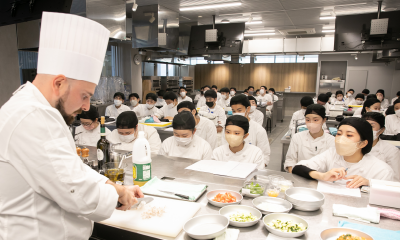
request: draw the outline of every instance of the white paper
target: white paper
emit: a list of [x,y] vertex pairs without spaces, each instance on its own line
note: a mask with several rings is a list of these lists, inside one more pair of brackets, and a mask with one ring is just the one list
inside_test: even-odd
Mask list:
[[173,128],[171,127],[166,128],[164,131],[166,131],[173,132]]
[[271,233],[269,233],[266,239],[267,240],[294,240],[305,239],[304,236],[304,234],[302,237],[296,238],[285,238],[278,236],[275,235]]
[[318,185],[317,190],[324,193],[328,193],[333,194],[345,196],[357,197],[361,197],[361,193],[359,188],[351,189],[352,188],[347,188],[346,185],[341,182],[337,182],[333,183],[330,182],[318,181]]
[[237,178],[245,178],[251,174],[257,168],[257,164],[244,163],[236,162],[232,161],[226,162],[211,160],[201,160],[187,167],[186,169],[196,171],[212,173],[218,175],[227,176]]

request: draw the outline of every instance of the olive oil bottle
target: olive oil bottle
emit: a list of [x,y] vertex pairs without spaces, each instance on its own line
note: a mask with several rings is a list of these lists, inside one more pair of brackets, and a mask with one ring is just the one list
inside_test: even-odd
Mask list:
[[97,144],[97,153],[98,165],[98,169],[99,173],[103,173],[103,164],[109,162],[110,162],[110,156],[109,152],[110,144],[108,140],[106,139],[105,122],[105,117],[103,116],[102,115],[101,120],[100,133],[101,137]]

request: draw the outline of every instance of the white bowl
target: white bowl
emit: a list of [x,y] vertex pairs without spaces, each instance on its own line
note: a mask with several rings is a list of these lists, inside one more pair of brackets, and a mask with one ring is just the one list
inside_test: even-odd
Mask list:
[[[252,202],[253,206],[263,213],[263,214],[278,213],[285,213],[289,212],[292,208],[293,206],[290,202],[280,198],[272,197],[262,196],[255,198]],[[259,207],[260,204],[264,203],[264,202],[272,204],[282,206],[282,211],[281,209],[273,210],[267,210]]]
[[[308,229],[309,226],[307,222],[302,218],[295,215],[284,213],[274,213],[266,215],[263,219],[263,222],[266,227],[268,231],[275,235],[287,238],[293,238],[301,236],[305,234]],[[283,232],[277,229],[273,228],[269,226],[267,224],[274,220],[288,221],[292,221],[294,223],[302,223],[306,228],[306,230],[299,232],[294,232],[287,233],[289,232]]]
[[192,238],[197,239],[212,239],[217,237],[223,234],[226,230],[229,224],[229,221],[227,217],[221,215],[217,215],[204,215],[192,218],[185,223],[183,227],[184,231]]
[[323,194],[315,189],[298,187],[294,187],[285,191],[285,199],[293,204],[293,208],[296,209],[303,211],[315,211],[319,209],[324,203],[325,198]]
[[[243,196],[238,192],[227,190],[221,189],[223,190],[216,190],[208,192],[206,196],[208,200],[209,203],[217,207],[223,207],[231,205],[239,204],[243,199]],[[220,194],[219,193],[223,194],[226,193],[229,192],[232,196],[236,197],[236,202],[232,203],[222,203],[211,200],[214,199],[216,195]]]
[[342,235],[347,234],[351,234],[359,237],[363,237],[367,239],[365,240],[373,240],[373,238],[369,235],[365,233],[354,229],[346,228],[334,227],[336,228],[331,228],[323,230],[320,235],[320,239],[323,240],[335,240],[341,236]]
[[[219,213],[229,219],[229,224],[236,227],[249,227],[254,225],[258,223],[262,216],[261,212],[254,208],[249,206],[239,205],[232,205],[230,206],[226,206],[220,209]],[[230,216],[238,213],[242,213],[247,214],[251,213],[255,218],[256,216],[256,220],[249,222],[239,222],[230,220]]]

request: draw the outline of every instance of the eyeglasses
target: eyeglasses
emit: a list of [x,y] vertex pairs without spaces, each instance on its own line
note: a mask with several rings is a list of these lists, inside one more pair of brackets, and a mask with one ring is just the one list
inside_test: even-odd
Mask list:
[[81,123],[84,127],[88,127],[92,125],[93,124],[93,120],[91,123]]

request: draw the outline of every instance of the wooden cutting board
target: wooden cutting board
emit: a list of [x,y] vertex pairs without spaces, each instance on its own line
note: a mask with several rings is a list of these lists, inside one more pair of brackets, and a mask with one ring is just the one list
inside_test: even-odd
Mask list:
[[197,213],[201,206],[199,203],[188,202],[170,199],[154,197],[154,200],[148,206],[165,207],[165,213],[160,217],[155,216],[149,219],[142,219],[142,214],[145,209],[124,211],[115,210],[111,217],[105,221],[99,222],[101,223],[123,228],[129,230],[145,232],[170,237],[176,237],[183,228],[183,225]]

